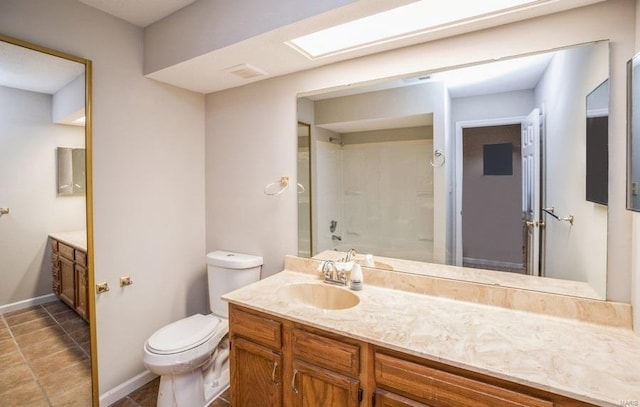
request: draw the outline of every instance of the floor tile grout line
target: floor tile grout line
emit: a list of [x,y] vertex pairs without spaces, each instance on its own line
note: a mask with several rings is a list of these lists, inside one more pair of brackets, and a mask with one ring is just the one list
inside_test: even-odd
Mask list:
[[1,316],[8,329],[10,335],[19,353],[22,358],[24,364],[29,371],[31,375],[33,380],[40,390],[47,404],[51,407],[51,403],[49,399],[48,395],[37,378],[30,364],[26,358],[20,345],[17,341],[11,327],[6,321],[3,313]]
[[[65,327],[60,324],[60,323],[55,317],[49,310],[45,308],[45,311],[63,331],[73,342],[75,345],[79,347],[83,354],[89,358],[90,359],[91,357],[80,344],[76,341],[74,337],[70,335],[70,334]],[[70,310],[74,313],[76,311]]]

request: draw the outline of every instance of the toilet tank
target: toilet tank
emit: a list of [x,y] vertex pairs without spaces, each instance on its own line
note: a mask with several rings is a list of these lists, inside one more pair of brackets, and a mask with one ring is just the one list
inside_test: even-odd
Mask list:
[[207,254],[207,270],[210,308],[213,313],[221,317],[228,318],[228,303],[220,298],[222,295],[255,282],[259,280],[263,258],[259,256],[223,251],[215,251]]

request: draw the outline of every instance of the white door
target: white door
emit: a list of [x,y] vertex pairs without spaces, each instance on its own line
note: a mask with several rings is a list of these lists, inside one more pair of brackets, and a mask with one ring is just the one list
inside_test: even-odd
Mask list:
[[540,229],[543,225],[540,218],[541,210],[541,157],[540,134],[540,114],[539,109],[534,109],[526,118],[522,123],[522,157],[523,195],[522,199],[523,211],[523,221],[526,228],[526,265],[527,274],[540,276]]

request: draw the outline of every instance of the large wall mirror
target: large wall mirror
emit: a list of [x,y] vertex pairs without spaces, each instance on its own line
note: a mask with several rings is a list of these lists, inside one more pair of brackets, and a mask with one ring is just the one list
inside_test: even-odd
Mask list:
[[[92,256],[91,119],[91,61],[54,50],[0,35],[0,207],[4,209],[0,218],[0,330],[2,369],[16,377],[25,377],[6,389],[0,389],[0,405],[26,404],[41,405],[97,405],[97,372],[95,348],[95,297],[89,288],[94,285]],[[64,254],[53,244],[52,235],[62,236],[68,245]],[[72,300],[62,302],[62,297],[67,294]],[[80,252],[87,254],[80,264]]]
[[[588,199],[589,168],[587,126],[590,118],[608,116],[609,42],[601,41],[524,56],[511,56],[490,62],[357,85],[298,95],[298,121],[310,124],[308,148],[311,165],[311,220],[300,217],[300,246],[317,258],[328,258],[353,248],[360,254],[374,254],[378,267],[407,272],[417,270],[416,264],[424,264],[423,269],[443,269],[428,264],[445,264],[464,268],[451,267],[445,277],[470,279],[483,273],[508,286],[511,280],[530,284],[526,288],[542,290],[557,283],[565,286],[564,294],[601,299],[606,298],[607,212],[606,199]],[[606,168],[598,174],[600,182],[607,179]],[[601,137],[606,148],[606,123]]]

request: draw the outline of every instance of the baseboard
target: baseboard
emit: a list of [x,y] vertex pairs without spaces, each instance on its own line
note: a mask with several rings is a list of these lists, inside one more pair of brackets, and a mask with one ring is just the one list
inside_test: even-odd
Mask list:
[[26,308],[33,306],[55,301],[57,300],[56,294],[48,294],[42,296],[20,301],[13,303],[0,306],[0,314],[1,314]]
[[463,265],[470,267],[482,268],[486,268],[494,270],[523,270],[523,264],[519,263],[506,262],[500,261],[463,257]]
[[107,407],[123,398],[134,391],[158,377],[158,376],[147,370],[141,373],[113,388],[101,394],[99,400],[100,407]]

